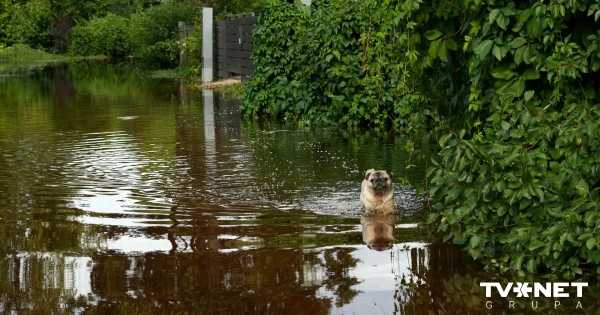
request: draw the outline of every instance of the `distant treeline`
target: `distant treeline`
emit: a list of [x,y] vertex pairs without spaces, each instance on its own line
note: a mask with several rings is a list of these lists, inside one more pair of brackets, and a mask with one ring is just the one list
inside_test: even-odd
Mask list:
[[192,39],[178,41],[178,21],[195,24],[200,22],[201,7],[210,6],[215,8],[216,16],[258,10],[270,0],[208,0],[204,1],[194,0],[171,1],[149,0],[102,0],[98,1],[58,0],[0,0],[0,47],[22,44],[35,48],[56,53],[70,52],[79,55],[104,55],[115,58],[133,56],[150,64],[163,67],[176,65],[180,48],[185,47],[193,54],[199,52],[199,33]]

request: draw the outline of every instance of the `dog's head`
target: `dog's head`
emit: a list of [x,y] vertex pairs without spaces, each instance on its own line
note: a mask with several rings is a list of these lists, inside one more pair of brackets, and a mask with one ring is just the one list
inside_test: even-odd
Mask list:
[[366,186],[374,195],[378,196],[382,196],[391,191],[392,189],[392,180],[390,175],[387,171],[383,170],[378,170],[370,169],[366,171],[364,179]]

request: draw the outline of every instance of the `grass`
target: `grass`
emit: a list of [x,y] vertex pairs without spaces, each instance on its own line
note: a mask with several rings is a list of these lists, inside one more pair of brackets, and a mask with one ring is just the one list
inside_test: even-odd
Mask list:
[[244,88],[243,84],[239,83],[241,84],[236,84],[223,86],[215,88],[214,91],[215,91],[221,94],[225,100],[238,100],[242,98],[244,93]]
[[[193,87],[197,87],[202,85],[201,78],[197,73],[198,69],[190,67],[178,67],[180,68],[154,70],[149,73],[149,76],[154,79],[176,79],[183,80]],[[219,93],[227,100],[239,100],[243,95],[244,91],[243,84],[233,84],[231,85],[227,85],[219,86],[213,89],[214,91]]]
[[6,74],[31,71],[51,64],[86,59],[98,59],[105,58],[100,56],[90,57],[76,57],[64,55],[59,55],[50,53],[40,50],[34,49],[26,45],[18,44],[10,47],[2,47],[0,44],[0,74]]
[[151,78],[158,79],[179,79],[191,81],[194,80],[200,80],[198,76],[199,71],[197,66],[185,66],[169,69],[162,69],[151,71],[149,75]]
[[172,69],[164,69],[154,70],[149,73],[149,76],[154,79],[172,79],[191,80],[193,77],[180,68],[176,68]]

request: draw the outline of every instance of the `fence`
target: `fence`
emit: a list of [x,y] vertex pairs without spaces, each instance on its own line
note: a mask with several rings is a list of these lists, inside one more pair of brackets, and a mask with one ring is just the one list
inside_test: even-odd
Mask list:
[[240,76],[243,80],[247,80],[254,71],[254,67],[251,61],[251,54],[252,50],[251,39],[251,35],[256,23],[256,17],[252,14],[249,15],[237,16],[218,21],[216,24],[216,66],[218,79],[222,79],[236,76]]

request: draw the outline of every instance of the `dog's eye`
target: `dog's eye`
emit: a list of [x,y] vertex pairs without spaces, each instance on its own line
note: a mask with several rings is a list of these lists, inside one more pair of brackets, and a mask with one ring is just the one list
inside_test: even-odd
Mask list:
[[374,181],[374,179],[370,179],[370,182],[373,183]]

